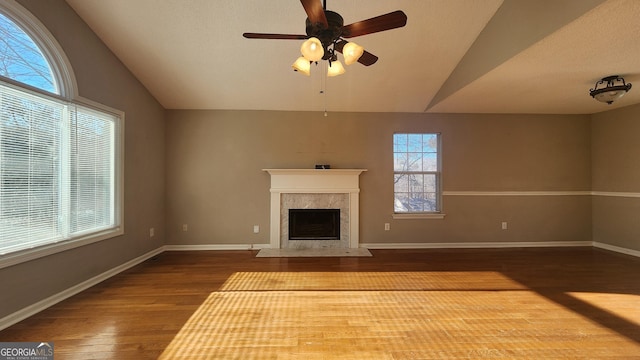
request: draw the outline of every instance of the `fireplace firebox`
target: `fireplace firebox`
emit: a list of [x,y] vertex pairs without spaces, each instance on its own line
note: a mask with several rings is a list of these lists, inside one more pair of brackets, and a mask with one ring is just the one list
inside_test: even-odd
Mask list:
[[340,209],[289,209],[289,240],[340,240]]

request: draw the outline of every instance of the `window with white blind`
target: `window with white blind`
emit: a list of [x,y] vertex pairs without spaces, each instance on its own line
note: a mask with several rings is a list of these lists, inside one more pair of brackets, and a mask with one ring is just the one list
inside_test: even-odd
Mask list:
[[117,116],[76,104],[55,100],[0,84],[0,255],[62,241],[117,227],[115,166],[116,138],[119,120]]
[[73,97],[75,82],[65,57],[54,39],[42,24],[16,2],[0,2],[0,111],[0,267],[6,266],[122,234],[122,143],[123,113],[87,100],[66,100]]

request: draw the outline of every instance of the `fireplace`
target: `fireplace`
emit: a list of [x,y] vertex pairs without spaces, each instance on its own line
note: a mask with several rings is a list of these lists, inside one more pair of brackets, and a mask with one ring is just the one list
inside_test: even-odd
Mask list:
[[[274,249],[298,249],[359,248],[359,176],[366,169],[262,169],[271,175],[270,247]],[[315,234],[312,239],[290,239],[289,209],[318,209],[325,210],[330,209],[339,210],[336,222],[337,233],[334,239],[318,239]]]
[[289,233],[288,231],[289,240],[340,240],[340,209],[289,209]]

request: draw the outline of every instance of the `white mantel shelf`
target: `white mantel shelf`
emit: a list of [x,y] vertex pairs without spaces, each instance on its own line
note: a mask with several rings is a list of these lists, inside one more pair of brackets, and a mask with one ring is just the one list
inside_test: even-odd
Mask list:
[[293,193],[291,192],[306,193],[312,192],[321,193],[344,193],[359,192],[359,175],[363,172],[368,171],[365,169],[262,169],[271,175],[271,192],[284,193]]
[[281,248],[281,227],[280,210],[282,194],[307,193],[344,193],[349,194],[349,223],[350,227],[349,248],[359,248],[359,175],[368,170],[364,169],[261,169],[271,175],[271,221],[270,242],[271,248]]
[[337,174],[341,174],[339,173],[348,174],[356,174],[358,175],[363,172],[367,171],[367,169],[261,169],[264,171],[268,172],[273,175],[274,174],[316,174],[323,173],[332,174],[330,173]]

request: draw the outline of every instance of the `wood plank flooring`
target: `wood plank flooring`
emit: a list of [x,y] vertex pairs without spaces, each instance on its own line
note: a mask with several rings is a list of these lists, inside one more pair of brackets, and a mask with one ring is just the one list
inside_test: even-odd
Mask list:
[[0,341],[54,341],[56,359],[453,359],[507,358],[515,359],[640,359],[640,259],[591,248],[530,249],[372,250],[373,257],[347,258],[255,258],[256,251],[166,252],[1,332]]

